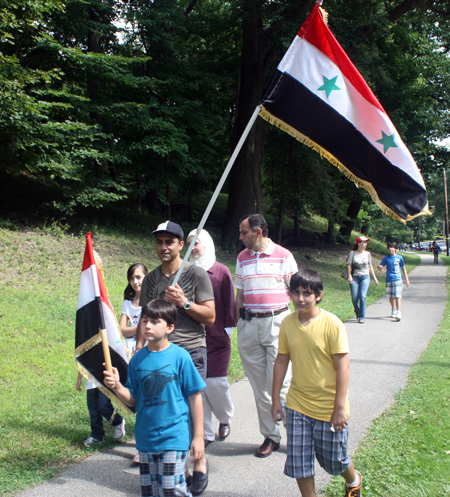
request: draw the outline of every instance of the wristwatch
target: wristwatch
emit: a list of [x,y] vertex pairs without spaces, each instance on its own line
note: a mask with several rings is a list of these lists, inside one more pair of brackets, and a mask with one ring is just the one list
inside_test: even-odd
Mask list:
[[183,308],[183,309],[187,311],[191,309],[191,302],[189,299],[184,303]]

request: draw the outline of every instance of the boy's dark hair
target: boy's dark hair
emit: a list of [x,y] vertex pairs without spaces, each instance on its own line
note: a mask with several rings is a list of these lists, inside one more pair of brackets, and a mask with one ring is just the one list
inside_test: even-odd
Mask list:
[[[127,281],[129,282],[135,271],[136,269],[140,268],[145,275],[148,273],[147,267],[144,264],[140,263],[135,263],[130,266],[127,271]],[[124,291],[124,300],[132,300],[135,296],[135,292],[132,287],[130,283],[129,283]]]
[[323,290],[323,281],[319,273],[311,269],[302,269],[292,276],[290,283],[290,291],[291,293],[297,290],[301,286],[307,290],[312,291],[318,298]]
[[178,312],[175,305],[162,299],[154,299],[146,304],[142,309],[141,317],[146,317],[150,319],[161,319],[165,321],[168,325],[175,325],[178,316]]
[[268,226],[266,221],[264,217],[260,214],[247,214],[240,219],[239,224],[246,220],[250,221],[249,222],[249,226],[253,232],[260,228],[262,230],[262,234],[264,237],[268,237]]
[[395,248],[397,251],[398,247],[398,244],[396,242],[392,242],[392,241],[387,243],[387,247],[388,249],[391,248]]

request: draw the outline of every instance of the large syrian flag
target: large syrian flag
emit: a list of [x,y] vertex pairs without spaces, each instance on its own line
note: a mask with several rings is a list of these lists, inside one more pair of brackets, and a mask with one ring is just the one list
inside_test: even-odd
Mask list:
[[104,385],[103,365],[105,361],[102,343],[101,329],[106,331],[112,365],[118,369],[120,375],[121,383],[126,383],[129,358],[121,332],[114,312],[109,299],[104,278],[102,264],[98,255],[93,250],[91,234],[86,233],[86,247],[83,262],[76,317],[75,357],[78,369],[82,374],[114,402],[129,411],[127,406],[120,401],[113,392]]
[[422,176],[415,162],[383,108],[361,75],[352,63],[325,23],[317,2],[281,62],[263,98],[260,116],[288,132],[300,141],[313,148],[335,165],[357,185],[366,189],[378,205],[389,215],[404,222],[422,214],[429,214],[426,190]]

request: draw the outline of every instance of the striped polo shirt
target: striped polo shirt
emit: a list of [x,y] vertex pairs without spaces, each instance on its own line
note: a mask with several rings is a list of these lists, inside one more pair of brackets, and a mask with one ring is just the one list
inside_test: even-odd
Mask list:
[[261,253],[246,249],[238,255],[235,276],[235,287],[244,291],[244,307],[254,312],[280,309],[290,302],[289,285],[290,279],[298,270],[296,261],[290,251],[270,241],[267,249]]

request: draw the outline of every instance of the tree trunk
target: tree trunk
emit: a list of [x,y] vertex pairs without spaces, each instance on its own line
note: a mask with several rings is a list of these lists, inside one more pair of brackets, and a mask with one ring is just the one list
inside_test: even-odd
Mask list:
[[[94,31],[90,28],[88,35],[88,39],[87,48],[88,52],[101,53],[100,34],[100,30]],[[87,86],[90,98],[92,102],[95,102],[99,89],[99,83],[95,76],[95,72],[88,72],[87,77]],[[89,17],[92,25],[101,24],[101,19],[98,13],[91,8],[89,11]],[[96,111],[90,111],[90,118],[100,125],[102,121],[101,117]],[[105,172],[108,172],[108,159],[102,158],[100,164],[100,169]],[[100,142],[107,148],[107,142],[104,137],[100,137]]]
[[[222,232],[222,246],[229,249],[237,246],[239,235],[238,220],[246,214],[257,212],[263,214],[263,201],[260,177],[265,138],[265,122],[261,119],[257,119],[235,162],[230,174],[229,195],[225,221]],[[237,143],[263,94],[267,73],[267,66],[264,60],[266,48],[266,40],[264,36],[261,9],[261,1],[246,0],[244,4],[243,37],[243,44],[241,62],[237,120],[236,121],[234,142]]]
[[277,243],[281,245],[282,239],[282,229],[284,213],[284,200],[285,196],[282,194],[281,196],[279,210],[278,224]]
[[139,170],[140,169],[136,168],[135,175],[136,179],[137,195],[137,206],[139,211],[141,212],[142,210],[142,197],[140,193],[141,182],[140,177]]
[[349,204],[346,214],[348,219],[344,221],[341,225],[339,233],[342,238],[346,240],[349,240],[352,231],[355,226],[356,220],[359,212],[362,206],[363,200],[352,200]]
[[294,216],[294,244],[298,246],[300,243],[300,225],[299,220],[297,216]]

